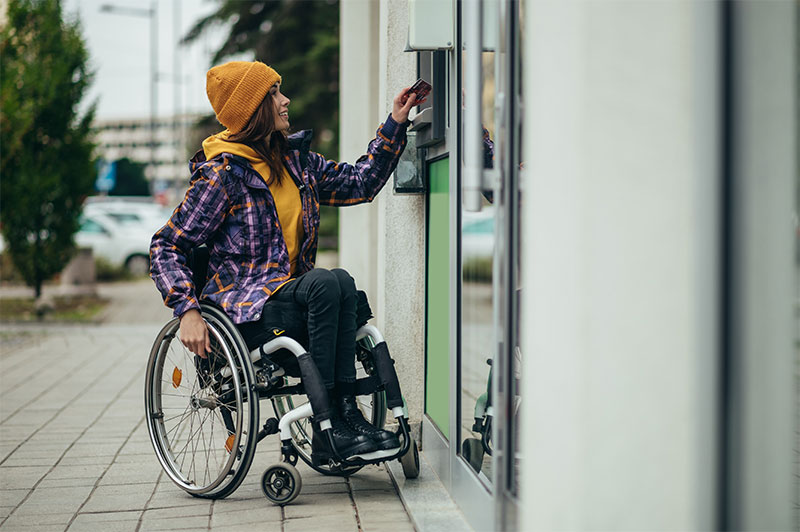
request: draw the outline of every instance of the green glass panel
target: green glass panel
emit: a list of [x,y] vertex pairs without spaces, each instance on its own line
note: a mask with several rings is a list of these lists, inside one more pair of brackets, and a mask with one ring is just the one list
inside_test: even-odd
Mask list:
[[449,362],[450,344],[450,258],[449,195],[449,160],[445,158],[431,163],[428,171],[430,187],[427,244],[427,301],[426,382],[425,411],[445,436],[449,439],[450,411],[450,366]]

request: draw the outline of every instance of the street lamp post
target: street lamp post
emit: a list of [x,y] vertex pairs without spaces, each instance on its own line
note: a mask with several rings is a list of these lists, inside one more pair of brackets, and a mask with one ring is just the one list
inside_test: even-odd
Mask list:
[[150,128],[150,137],[149,141],[150,151],[150,167],[151,179],[155,178],[156,168],[156,135],[157,101],[158,63],[158,42],[157,19],[157,6],[155,0],[153,0],[149,9],[105,4],[100,7],[100,12],[112,13],[131,16],[145,17],[150,19]]

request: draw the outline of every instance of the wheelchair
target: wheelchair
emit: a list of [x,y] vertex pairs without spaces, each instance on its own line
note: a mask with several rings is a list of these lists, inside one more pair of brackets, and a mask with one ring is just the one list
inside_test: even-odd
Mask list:
[[[322,475],[349,476],[368,465],[399,459],[406,478],[416,478],[419,473],[418,449],[410,433],[407,415],[393,363],[381,333],[372,325],[364,324],[357,330],[357,400],[365,418],[378,428],[383,428],[388,409],[396,420],[400,447],[342,459],[335,448],[330,432],[328,396],[316,366],[304,346],[278,329],[261,345],[249,350],[238,330],[223,310],[209,303],[201,302],[201,314],[207,324],[212,348],[205,360],[188,351],[179,339],[179,321],[176,317],[161,329],[152,347],[146,370],[145,389],[146,422],[153,449],[164,471],[177,486],[195,497],[218,499],[230,495],[241,485],[251,466],[258,443],[271,434],[279,433],[281,460],[266,469],[261,478],[262,491],[269,500],[281,506],[291,503],[300,493],[303,481],[296,467],[299,458]],[[326,437],[334,455],[327,463],[315,463],[311,455],[312,423],[318,423],[322,437]],[[259,401],[269,399],[275,415],[261,425]]]

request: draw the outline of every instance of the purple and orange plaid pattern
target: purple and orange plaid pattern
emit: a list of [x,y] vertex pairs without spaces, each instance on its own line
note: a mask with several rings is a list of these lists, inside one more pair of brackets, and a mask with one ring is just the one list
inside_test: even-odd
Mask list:
[[[206,299],[222,307],[236,324],[259,319],[261,309],[275,289],[289,278],[289,258],[272,196],[265,182],[246,160],[225,152],[207,161],[201,149],[191,160],[191,186],[165,226],[153,236],[150,249],[151,275],[165,302],[177,316],[200,306],[186,258],[192,248],[206,243],[210,252],[208,280],[198,299]],[[318,242],[319,204],[346,206],[371,201],[387,182],[406,144],[406,125],[396,123],[390,116],[379,128],[366,153],[353,164],[335,162],[309,150],[311,131],[305,131],[290,135],[285,165],[299,189],[303,211],[304,240],[301,244],[296,275],[301,275],[314,267]]]

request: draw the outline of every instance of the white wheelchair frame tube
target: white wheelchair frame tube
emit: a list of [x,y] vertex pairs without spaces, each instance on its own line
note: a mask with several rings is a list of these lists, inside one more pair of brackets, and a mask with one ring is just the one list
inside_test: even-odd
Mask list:
[[[250,351],[250,360],[254,363],[261,359],[262,353],[267,355],[282,349],[288,350],[298,357],[306,353],[305,348],[294,339],[287,337],[278,337],[255,349]],[[280,440],[291,439],[291,423],[312,416],[313,410],[310,403],[305,403],[282,416],[279,422]],[[356,336],[357,341],[370,336],[375,346],[385,341],[379,330],[374,326],[367,324],[358,329]],[[391,414],[396,418],[404,417],[403,407],[394,407]],[[326,430],[331,428],[330,420],[325,420],[320,423],[320,430]],[[231,376],[230,368],[226,367],[222,372],[223,376]]]

